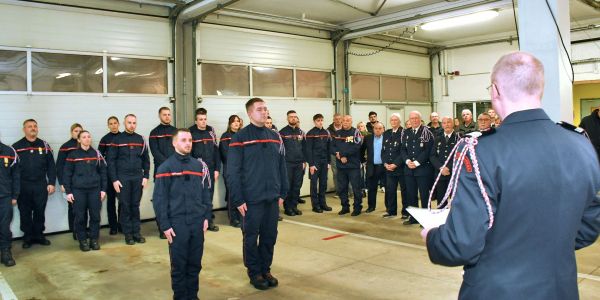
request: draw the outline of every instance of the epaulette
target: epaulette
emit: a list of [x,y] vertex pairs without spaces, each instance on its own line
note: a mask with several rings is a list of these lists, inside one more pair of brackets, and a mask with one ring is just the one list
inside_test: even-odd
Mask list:
[[494,128],[490,128],[490,129],[482,131],[477,131],[466,134],[465,137],[470,137],[479,138],[481,137],[490,135],[496,132],[496,129]]
[[569,123],[568,122],[560,121],[561,122],[557,122],[557,124],[566,129],[570,131],[573,131],[579,134],[584,135],[585,135],[585,130],[582,128]]

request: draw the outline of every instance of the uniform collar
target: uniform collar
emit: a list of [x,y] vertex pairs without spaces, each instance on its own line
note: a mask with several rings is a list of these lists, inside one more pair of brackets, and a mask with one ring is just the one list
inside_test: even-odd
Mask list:
[[504,119],[503,124],[507,124],[523,122],[537,120],[551,120],[542,108],[538,108],[536,109],[531,109],[513,112]]
[[186,162],[190,160],[190,156],[189,154],[185,155],[183,155],[177,152],[175,152],[175,156],[179,161]]

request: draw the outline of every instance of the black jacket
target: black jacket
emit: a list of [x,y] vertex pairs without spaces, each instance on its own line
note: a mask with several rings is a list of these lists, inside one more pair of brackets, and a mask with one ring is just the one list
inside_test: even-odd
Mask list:
[[434,139],[433,135],[426,126],[420,126],[417,130],[416,135],[412,129],[406,129],[403,133],[403,139],[401,147],[402,161],[406,166],[406,160],[416,161],[420,164],[416,169],[411,169],[405,166],[404,171],[404,175],[419,176],[429,176],[433,175],[433,169],[429,160],[430,153],[434,143]]
[[[448,158],[451,152],[455,146],[457,142],[461,137],[459,133],[453,131],[446,143],[445,134],[442,130],[442,134],[435,137],[433,146],[429,158],[431,163],[434,170],[434,175],[437,177],[441,170],[440,170]],[[439,180],[450,180],[453,163],[453,159],[449,159],[447,166],[450,171],[450,176],[442,175]]]
[[149,141],[149,145],[151,153],[153,157],[155,170],[169,157],[175,152],[172,143],[172,138],[175,133],[177,129],[173,126],[169,125],[160,124],[150,132]]
[[331,135],[327,130],[314,127],[306,134],[305,147],[305,155],[309,166],[314,166],[318,163],[330,163],[331,143]]
[[57,178],[60,185],[64,185],[63,173],[65,166],[66,159],[71,152],[79,148],[78,141],[75,139],[70,139],[62,145],[59,149],[58,156],[56,162],[56,168]]
[[285,156],[286,162],[291,163],[302,163],[306,161],[303,149],[305,141],[305,134],[299,127],[293,128],[291,126],[287,125],[279,131],[279,135],[280,134],[285,147]]
[[600,122],[599,109],[595,109],[590,115],[583,118],[579,126],[586,130],[591,142],[594,147],[600,162]]
[[384,137],[382,151],[382,159],[385,164],[394,164],[398,167],[392,171],[385,171],[391,174],[396,176],[400,176],[404,174],[405,163],[402,159],[401,150],[404,128],[400,127],[394,132],[392,128],[386,130],[383,134]]
[[129,133],[125,131],[116,136],[113,141],[113,144],[110,148],[108,158],[107,160],[109,177],[112,182],[123,180],[135,180],[143,178],[149,178],[149,174],[150,164],[148,150],[142,136],[136,133]]
[[17,199],[20,192],[20,173],[17,153],[15,149],[0,142],[0,199],[10,198],[11,199]]
[[108,158],[108,152],[110,148],[113,144],[114,138],[120,134],[120,132],[114,133],[110,132],[103,136],[99,143],[98,148],[103,157]]
[[98,189],[101,191],[107,191],[107,166],[106,162],[99,151],[90,147],[87,151],[80,148],[71,152],[65,161],[63,183],[66,194],[72,194],[74,189]]
[[211,182],[206,164],[199,161],[189,155],[183,155],[176,153],[168,158],[158,169],[156,177],[153,195],[153,205],[156,217],[161,231],[165,231],[170,228],[174,223],[200,226],[206,220],[210,220],[212,211],[212,199],[210,190]]
[[359,131],[353,127],[347,130],[341,129],[332,134],[333,138],[333,141],[331,149],[332,154],[335,155],[338,151],[341,157],[347,157],[347,161],[344,165],[340,159],[336,159],[336,164],[337,168],[349,168],[360,168],[361,161],[360,156],[360,149],[362,142],[363,137]]
[[258,127],[251,123],[234,135],[229,145],[227,181],[230,189],[230,199],[233,206],[238,207],[244,203],[259,203],[265,201],[276,201],[280,198],[285,199],[289,188],[288,184],[286,166],[283,144],[279,135],[276,131],[263,127]]
[[[374,147],[374,143],[375,135],[371,134],[366,136],[364,141],[361,147],[361,158],[364,158],[363,162],[366,163],[366,177],[370,177],[373,175],[374,167],[374,154],[375,156]],[[382,134],[382,146],[380,154],[382,162],[381,165],[385,164],[383,153],[383,146],[385,139]]]
[[223,174],[225,174],[227,170],[227,157],[229,149],[229,145],[233,136],[235,135],[235,132],[227,131],[222,134],[222,135],[219,141],[219,151],[220,157],[222,164],[223,170]]
[[54,185],[56,181],[56,168],[52,150],[48,144],[43,140],[38,138],[33,142],[29,142],[25,137],[13,144],[13,148],[18,152],[21,173],[20,180],[28,182],[38,182],[42,181],[49,185]]
[[215,171],[220,171],[221,163],[217,140],[214,130],[209,126],[204,130],[198,129],[197,125],[192,125],[189,129],[191,133],[193,142],[191,156],[197,159],[202,159],[207,165],[211,173]]

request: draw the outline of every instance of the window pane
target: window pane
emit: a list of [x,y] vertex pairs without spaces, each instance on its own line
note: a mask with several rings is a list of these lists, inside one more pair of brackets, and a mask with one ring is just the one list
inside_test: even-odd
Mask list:
[[102,93],[102,57],[96,56],[32,52],[32,90],[42,92],[83,92]]
[[22,51],[0,50],[0,91],[27,91],[27,80],[26,76],[27,72],[27,53]]
[[389,77],[383,76],[382,79],[382,100],[403,102],[406,101],[406,79],[397,77]]
[[300,70],[296,70],[297,97],[312,98],[331,98],[331,74],[327,72],[312,71]]
[[379,82],[380,78],[379,76],[363,75],[351,75],[351,94],[353,99],[359,99],[380,100],[380,87]]
[[465,109],[469,109],[467,110],[472,111],[473,109],[473,103],[471,102],[458,102],[456,103],[455,104],[455,118],[457,118],[462,121],[462,111]]
[[490,109],[492,108],[492,106],[491,102],[477,102],[476,105],[476,112],[474,112],[473,118],[475,119],[477,118],[479,114],[486,112]]
[[136,58],[112,57],[108,57],[108,93],[129,93],[152,94],[168,94],[167,81],[167,64],[165,60],[140,59]]
[[237,96],[249,96],[249,75],[247,66],[225,65],[204,63],[201,65],[202,75],[202,95]]
[[265,96],[288,97],[293,97],[293,71],[290,69],[283,69],[263,67],[252,67],[253,85],[253,94],[256,96]]
[[413,79],[406,79],[407,101],[412,102],[430,102],[431,100],[430,93],[429,80]]

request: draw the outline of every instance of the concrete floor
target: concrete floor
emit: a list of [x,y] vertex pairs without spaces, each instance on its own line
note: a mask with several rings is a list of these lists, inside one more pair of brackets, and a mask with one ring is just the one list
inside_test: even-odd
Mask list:
[[[310,212],[310,204],[300,204],[303,216],[287,217],[279,226],[279,235],[272,272],[280,279],[280,287],[266,291],[259,291],[250,286],[242,262],[240,230],[226,225],[226,212],[217,212],[217,222],[221,228],[220,232],[207,234],[203,262],[204,267],[200,276],[200,299],[456,299],[461,281],[461,269],[436,266],[430,263],[419,235],[420,229],[418,225],[404,226],[400,219],[383,219],[383,194],[379,193],[378,209],[374,212],[356,217],[338,215],[339,199],[328,197],[328,203],[335,211],[324,214]],[[171,295],[167,243],[157,237],[155,223],[143,223],[142,229],[147,238],[147,244],[130,246],[124,244],[122,236],[109,236],[107,228],[101,231],[102,251],[80,252],[70,233],[49,236],[53,244],[49,247],[34,245],[31,249],[23,250],[19,240],[13,246],[17,266],[10,268],[0,267],[0,284],[3,277],[19,299],[169,299]],[[581,299],[600,299],[600,241],[577,253]]]

